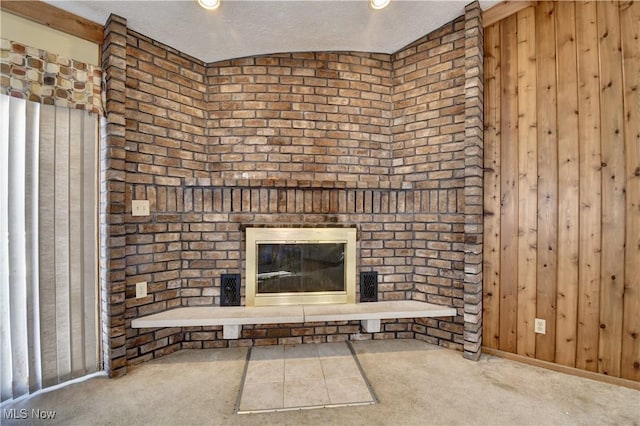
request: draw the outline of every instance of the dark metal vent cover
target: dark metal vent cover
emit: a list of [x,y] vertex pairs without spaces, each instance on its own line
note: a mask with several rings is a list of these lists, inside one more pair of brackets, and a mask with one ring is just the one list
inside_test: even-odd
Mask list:
[[360,272],[360,302],[378,302],[378,272],[374,271],[369,271],[367,272]]
[[221,274],[221,282],[220,305],[223,306],[240,306],[241,299],[240,290],[241,278],[240,274]]

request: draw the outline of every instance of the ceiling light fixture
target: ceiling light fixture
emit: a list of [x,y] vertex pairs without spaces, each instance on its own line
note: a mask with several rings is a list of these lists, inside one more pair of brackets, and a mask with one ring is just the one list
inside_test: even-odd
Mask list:
[[370,0],[370,5],[373,9],[378,10],[382,9],[389,5],[390,1],[391,0]]
[[199,5],[205,9],[209,10],[213,10],[217,9],[220,5],[221,4],[221,0],[197,0]]

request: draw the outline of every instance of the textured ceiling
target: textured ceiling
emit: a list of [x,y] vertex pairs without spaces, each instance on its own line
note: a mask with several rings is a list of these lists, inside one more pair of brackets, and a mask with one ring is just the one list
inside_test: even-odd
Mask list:
[[[214,11],[203,10],[194,0],[166,1],[50,1],[46,2],[103,25],[111,12],[128,20],[128,27],[205,62],[209,62],[270,53],[312,51],[357,51],[392,53],[463,14],[466,1],[393,0],[387,8],[377,11],[370,8],[367,0],[347,1],[316,0],[260,1],[238,0],[223,0],[222,6]],[[481,7],[485,10],[499,1],[480,1]]]

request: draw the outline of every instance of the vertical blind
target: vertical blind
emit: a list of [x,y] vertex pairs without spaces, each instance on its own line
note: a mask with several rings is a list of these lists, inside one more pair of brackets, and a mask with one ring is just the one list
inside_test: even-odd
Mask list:
[[97,175],[96,171],[97,117],[84,111],[40,104],[0,94],[0,350],[1,400],[7,400],[96,371],[98,367],[97,310],[97,239],[96,230],[97,204],[96,195]]

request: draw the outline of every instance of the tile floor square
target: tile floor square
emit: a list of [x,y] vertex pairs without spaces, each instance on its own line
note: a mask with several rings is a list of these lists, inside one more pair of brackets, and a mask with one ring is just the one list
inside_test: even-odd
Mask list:
[[251,348],[238,406],[238,413],[264,412],[363,404],[374,404],[375,400],[359,367],[355,356],[351,351],[347,343],[332,343],[260,347]]
[[284,363],[284,359],[276,359],[274,360],[255,360],[249,363],[246,374],[246,381],[250,383],[264,383],[283,382],[285,374]]
[[348,357],[352,359],[353,355],[350,350],[348,345],[344,343],[327,343],[325,344],[318,344],[316,349],[318,353],[318,355],[324,358],[329,357]]
[[322,369],[325,379],[334,379],[342,377],[361,377],[361,373],[353,357],[331,357],[327,358],[322,358],[321,363]]
[[255,360],[283,360],[284,348],[283,344],[278,346],[261,346],[253,348],[251,358]]
[[266,407],[270,407],[273,409],[280,409],[284,407],[283,401],[284,401],[284,382],[270,383],[245,383],[243,390],[242,401],[240,406],[240,410],[245,411],[262,410]]
[[297,358],[289,359],[285,359],[284,366],[285,371],[284,378],[285,381],[312,380],[323,380],[324,376],[320,359],[316,356],[315,358],[309,358],[301,359]]
[[285,345],[284,348],[285,360],[293,359],[318,359],[318,350],[316,344],[303,344],[301,345]]
[[324,379],[318,380],[307,380],[285,381],[284,386],[284,406],[292,408],[297,407],[322,406],[329,404],[330,401],[327,388]]
[[326,386],[331,404],[339,404],[354,403],[367,400],[372,397],[362,377],[346,377],[344,378],[325,379]]

